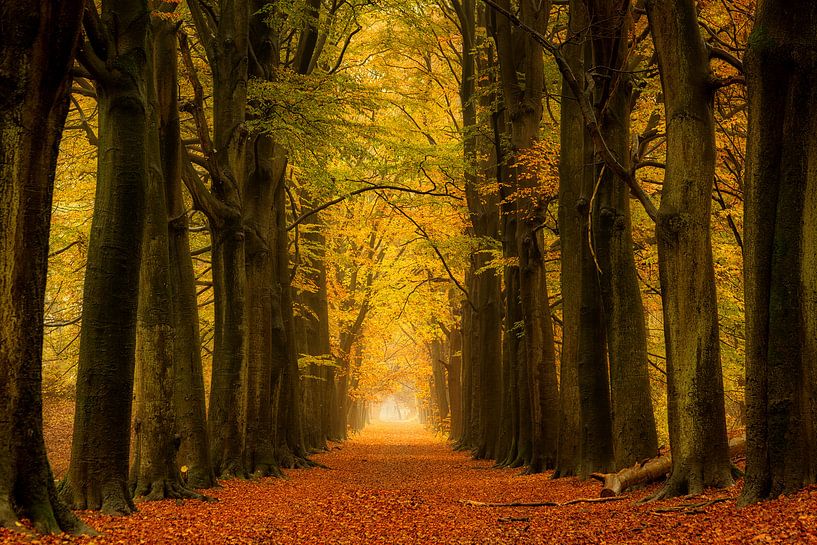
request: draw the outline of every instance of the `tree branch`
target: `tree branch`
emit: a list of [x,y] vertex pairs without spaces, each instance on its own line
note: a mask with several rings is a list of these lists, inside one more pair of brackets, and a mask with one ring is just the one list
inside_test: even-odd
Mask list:
[[398,206],[391,202],[383,194],[378,194],[383,201],[413,224],[419,232],[430,244],[433,250],[439,259],[445,270],[448,276],[455,285],[464,295],[469,305],[475,310],[477,310],[470,298],[469,293],[461,284],[454,275],[444,257],[425,229],[415,220]]
[[430,191],[417,190],[401,186],[383,185],[372,185],[352,191],[346,194],[331,200],[309,211],[302,214],[289,225],[287,227],[288,231],[293,229],[311,216],[339,203],[349,198],[366,192],[383,190],[398,191],[422,195],[445,197],[461,200],[460,198],[448,193],[442,193]]
[[534,29],[523,22],[513,13],[499,5],[493,0],[481,0],[486,4],[505,17],[513,24],[526,32],[547,52],[553,57],[565,81],[578,102],[587,129],[601,158],[614,174],[628,185],[635,196],[643,206],[648,215],[654,222],[657,218],[657,208],[643,190],[628,170],[624,168],[609,148],[603,137],[592,103],[577,79],[569,64],[557,47],[552,44],[548,39]]

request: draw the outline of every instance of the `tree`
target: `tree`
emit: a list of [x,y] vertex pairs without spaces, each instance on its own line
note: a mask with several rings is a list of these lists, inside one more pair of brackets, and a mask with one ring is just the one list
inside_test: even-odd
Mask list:
[[[520,353],[513,367],[517,389],[504,392],[519,399],[519,413],[517,417],[519,455],[532,472],[539,472],[555,464],[558,392],[555,365],[555,355],[544,257],[545,251],[541,230],[545,217],[543,201],[537,194],[539,179],[526,169],[519,156],[532,147],[538,137],[543,109],[544,61],[541,48],[529,33],[515,28],[506,17],[499,15],[496,19],[494,32],[502,91],[509,130],[510,148],[506,157],[508,177],[507,183],[512,190],[506,197],[514,202],[504,213],[515,216],[505,220],[507,245],[514,247],[507,255],[518,259],[518,265],[508,272],[513,276],[506,284],[507,305],[518,305],[518,318],[507,324],[506,335],[516,335],[523,332]],[[551,2],[531,3],[523,0],[519,3],[520,21],[541,34],[547,29]],[[514,332],[519,321],[524,325],[521,332]]]
[[[169,100],[159,101],[159,88],[179,86],[174,66],[166,66],[170,62],[175,63],[178,25],[167,16],[176,4],[164,3],[150,6],[155,10],[151,16],[147,63],[148,113],[147,160],[149,165],[146,192],[145,229],[143,237],[137,322],[134,451],[131,472],[132,495],[137,499],[202,498],[185,486],[175,457],[182,441],[176,423],[174,405],[185,392],[175,392],[177,387],[191,387],[196,370],[187,365],[176,365],[175,357],[191,358],[178,350],[174,299],[184,297],[174,291],[173,268],[170,259],[170,226],[165,176],[178,176],[180,142],[177,132],[168,134],[166,106]],[[198,481],[207,474],[207,467],[202,467],[201,460],[195,458]],[[187,407],[182,407],[182,421],[188,426],[190,421],[185,419]],[[195,402],[198,390],[193,387],[190,395]],[[191,373],[191,376],[176,378],[177,373]],[[171,140],[163,147],[162,136]],[[201,347],[194,345],[188,348],[197,350]],[[181,260],[185,255],[173,254]],[[193,282],[192,274],[185,280]],[[201,414],[193,406],[194,414]]]
[[[489,185],[496,179],[499,145],[494,136],[498,118],[492,99],[496,96],[493,88],[495,77],[488,68],[494,61],[492,48],[484,36],[484,21],[477,25],[477,9],[474,1],[452,2],[462,38],[459,89],[461,108],[465,190],[471,234],[482,242],[499,241],[499,194]],[[496,268],[488,266],[491,260],[488,248],[480,247],[472,254],[470,268],[466,275],[466,288],[470,297],[463,303],[462,366],[462,421],[458,437],[458,448],[481,450],[479,456],[488,456],[496,446],[501,403],[502,336],[501,279]],[[493,437],[484,438],[487,431]],[[483,424],[481,418],[489,420]]]
[[213,101],[212,136],[204,107],[204,93],[194,68],[188,47],[183,43],[182,56],[194,90],[194,99],[187,105],[194,119],[208,174],[211,181],[211,189],[206,188],[188,160],[185,172],[185,184],[192,195],[197,207],[207,215],[211,229],[213,283],[215,306],[215,342],[208,419],[211,464],[218,477],[241,476],[245,474],[243,459],[245,409],[242,405],[245,389],[242,377],[247,365],[247,347],[245,245],[246,235],[243,224],[241,191],[246,174],[246,136],[245,132],[249,26],[249,2],[222,0],[216,6],[197,0],[188,3],[198,36],[204,49],[212,73]]
[[710,214],[716,157],[713,106],[715,85],[710,69],[710,55],[699,31],[696,7],[692,1],[649,0],[645,3],[660,69],[667,123],[667,152],[666,171],[656,226],[667,360],[669,430],[673,467],[669,481],[659,497],[701,493],[707,487],[723,487],[732,483],[725,418],[718,326],[718,314],[710,232]]
[[745,504],[789,493],[817,480],[817,417],[814,404],[817,363],[817,231],[817,179],[814,173],[816,154],[812,136],[817,123],[817,7],[811,2],[785,2],[766,0],[758,3],[756,18],[745,59],[748,87],[749,124],[745,205],[745,284],[747,352],[746,363],[747,450],[746,481],[739,503]]
[[42,376],[43,316],[54,178],[59,145],[68,109],[69,75],[77,44],[84,1],[71,0],[66,2],[30,1],[4,3],[0,11],[0,154],[0,321],[0,483],[0,527],[16,529],[20,518],[28,518],[38,532],[49,533],[63,531],[78,533],[91,531],[58,500],[50,465],[46,457],[42,419]]
[[[588,236],[591,218],[591,202],[595,180],[594,176],[593,143],[587,129],[579,93],[587,93],[583,86],[576,93],[564,76],[561,112],[561,144],[559,174],[559,227],[561,258],[561,281],[563,305],[563,340],[561,364],[560,419],[556,472],[558,476],[580,475],[585,478],[594,471],[606,471],[612,468],[613,454],[609,383],[605,350],[606,335],[603,316],[603,306],[596,268]],[[565,47],[565,58],[573,74],[583,74],[591,60],[588,42],[582,39],[582,30],[590,26],[589,14],[583,1],[575,0],[570,3],[569,37]]]
[[193,262],[190,246],[189,220],[182,179],[183,164],[180,120],[179,115],[178,56],[175,45],[179,37],[179,30],[177,21],[165,20],[152,22],[159,26],[153,59],[153,73],[157,95],[159,150],[167,211],[171,304],[170,314],[173,319],[173,393],[174,423],[179,442],[176,460],[178,467],[187,467],[186,482],[190,488],[209,488],[217,484],[211,461],[207,431],[206,396],[202,369],[200,325]]
[[[592,213],[592,237],[598,264],[598,278],[603,306],[609,366],[615,466],[620,469],[657,455],[658,443],[648,375],[646,327],[634,257],[629,196],[630,192],[625,181],[616,176],[603,162],[598,160],[594,177],[598,182],[598,191]],[[632,23],[630,0],[591,0],[587,2],[590,21],[589,35],[594,78],[593,101],[603,140],[624,167],[630,171],[631,155],[630,119],[633,103],[630,49],[629,39]],[[596,150],[596,156],[601,157],[600,150]]]
[[71,507],[79,509],[99,509],[108,514],[129,514],[135,510],[128,488],[128,464],[130,445],[130,425],[135,359],[136,318],[147,173],[147,53],[145,45],[149,17],[146,0],[104,0],[100,17],[93,2],[86,5],[85,40],[77,55],[83,66],[95,80],[99,111],[98,179],[83,298],[82,319],[71,464],[60,491],[62,497]]

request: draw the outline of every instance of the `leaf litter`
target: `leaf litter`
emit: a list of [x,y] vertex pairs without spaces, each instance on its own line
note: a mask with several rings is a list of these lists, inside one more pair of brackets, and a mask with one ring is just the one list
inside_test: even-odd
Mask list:
[[[795,495],[741,509],[734,506],[741,483],[727,490],[712,491],[704,496],[637,505],[637,501],[661,485],[628,493],[628,501],[592,502],[574,500],[598,496],[599,483],[572,478],[551,480],[549,473],[522,477],[518,469],[492,469],[492,462],[471,460],[467,453],[453,451],[442,436],[435,435],[415,423],[375,423],[347,442],[313,457],[328,467],[288,471],[286,479],[230,480],[205,493],[219,499],[217,503],[172,500],[140,503],[138,513],[128,517],[112,517],[93,512],[79,512],[80,516],[100,532],[100,536],[27,536],[0,528],[0,543],[148,544],[153,543],[218,544],[417,544],[485,545],[494,544],[817,544],[817,487],[811,487]],[[543,504],[535,507],[496,505],[532,503]]]

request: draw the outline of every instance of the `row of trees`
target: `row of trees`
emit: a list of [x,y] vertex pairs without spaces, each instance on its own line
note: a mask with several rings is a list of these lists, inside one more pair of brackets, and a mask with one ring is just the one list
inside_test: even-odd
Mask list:
[[[308,192],[298,196],[303,213],[293,215],[288,206],[289,149],[274,138],[264,90],[285,78],[338,71],[355,28],[355,4],[310,2],[301,9],[274,2],[148,2],[144,0],[107,0],[101,3],[63,3],[57,11],[50,2],[19,3],[3,28],[3,317],[3,440],[0,524],[11,527],[23,515],[42,532],[86,529],[65,507],[126,515],[134,510],[134,499],[202,497],[192,489],[212,487],[218,478],[280,475],[282,468],[311,466],[307,454],[347,435],[347,415],[364,415],[362,407],[350,407],[348,373],[361,324],[354,323],[341,333],[339,351],[330,349],[326,270],[321,229],[304,229],[303,243],[317,247],[305,275],[318,289],[298,291],[298,318],[294,312],[289,230],[320,221]],[[53,482],[42,439],[41,365],[44,297],[54,169],[70,99],[95,101],[99,122],[85,127],[98,151],[97,180],[83,291],[74,430],[70,468],[57,488]],[[212,244],[202,252],[210,255],[214,320],[212,371],[208,389],[203,375],[198,295],[190,239],[188,199],[206,218]],[[312,356],[303,372],[310,380],[299,380],[299,356]],[[362,251],[377,252],[374,235]],[[255,95],[248,95],[248,80],[256,87]]]
[[[590,0],[565,3],[485,0],[485,5],[455,1],[450,6],[462,35],[462,95],[466,191],[473,235],[501,241],[505,268],[491,268],[485,248],[474,253],[466,276],[469,296],[462,310],[462,371],[448,372],[451,406],[451,434],[460,447],[504,465],[582,477],[622,469],[658,454],[658,442],[650,387],[647,330],[633,250],[631,196],[655,224],[666,359],[667,412],[673,465],[669,480],[657,498],[700,493],[706,488],[731,485],[736,471],[729,460],[715,275],[711,238],[712,202],[724,202],[717,182],[716,97],[724,92],[735,108],[729,87],[748,85],[747,169],[743,182],[745,213],[743,238],[731,222],[738,243],[745,249],[747,475],[741,501],[747,503],[794,491],[815,480],[814,345],[814,177],[810,170],[811,79],[814,75],[814,5],[764,1],[738,12],[754,25],[746,54],[723,38],[739,31],[735,18],[715,30],[701,19],[695,2]],[[562,77],[558,195],[549,201],[529,169],[543,114],[543,74],[551,61]],[[549,249],[543,233],[551,206],[558,206],[558,248],[561,255],[560,302],[549,300],[546,267]],[[660,75],[662,113],[653,111],[637,134],[631,128],[633,113],[648,85],[639,74]],[[646,167],[665,170],[657,209],[637,175]],[[561,305],[560,337],[554,338],[550,308]],[[657,162],[649,154],[664,150],[667,159]],[[440,415],[447,413],[447,403],[438,401]],[[557,387],[556,341],[560,341]],[[438,399],[445,389],[435,380]]]
[[[722,340],[712,245],[712,202],[721,207],[736,245],[745,249],[747,479],[742,501],[749,502],[797,489],[815,478],[814,366],[817,355],[816,190],[810,166],[817,10],[808,2],[763,1],[726,7],[707,2],[599,0],[544,1],[474,0],[382,6],[382,12],[421,32],[417,52],[378,23],[365,30],[360,13],[373,6],[351,2],[189,1],[104,0],[91,2],[19,2],[1,19],[0,58],[2,160],[0,286],[0,522],[6,527],[27,516],[40,531],[86,530],[65,506],[130,514],[134,498],[196,497],[220,477],[279,475],[282,468],[310,466],[309,453],[365,424],[368,403],[384,392],[427,399],[421,415],[449,427],[457,446],[509,466],[581,476],[623,468],[658,453],[661,405],[650,393],[655,366],[645,292],[660,293],[672,474],[662,497],[731,484],[721,362]],[[58,488],[53,482],[42,437],[42,352],[54,175],[69,103],[96,150],[96,190],[82,297],[74,433],[70,468]],[[634,250],[637,225],[653,221],[661,286],[645,283]],[[390,128],[366,134],[378,116],[399,118],[423,143],[402,142],[386,155]],[[207,220],[208,246],[191,251],[191,206]],[[355,54],[360,70],[339,86],[339,71],[360,35],[369,50]],[[383,75],[396,65],[405,87],[380,102]],[[744,233],[729,212],[727,192],[745,195]],[[416,88],[433,97],[435,113],[404,106]],[[658,208],[642,185],[663,171]],[[307,175],[328,177],[310,185],[296,179],[307,161],[318,164]],[[200,331],[201,312],[212,313],[212,342]],[[412,70],[375,51],[401,51]],[[99,112],[93,127],[81,112],[88,102]],[[364,184],[347,193],[335,173]],[[699,17],[699,8],[726,21],[718,27]],[[327,223],[325,210],[342,203],[348,206]],[[749,131],[734,126],[748,105]],[[743,62],[744,27],[755,25]],[[468,225],[467,237],[456,237],[461,215]],[[736,181],[734,190],[721,177],[723,165]],[[361,133],[334,132],[337,120]],[[427,184],[400,183],[407,172]],[[443,157],[453,149],[461,156],[453,165]],[[369,95],[355,80],[372,79]],[[309,77],[322,92],[306,92]],[[748,164],[743,176],[743,136]]]

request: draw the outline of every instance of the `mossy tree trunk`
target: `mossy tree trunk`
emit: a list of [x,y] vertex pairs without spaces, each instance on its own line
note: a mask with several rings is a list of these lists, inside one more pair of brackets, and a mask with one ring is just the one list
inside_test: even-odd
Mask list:
[[[194,89],[196,96],[192,107],[199,137],[212,184],[210,191],[194,180],[187,182],[197,204],[208,216],[212,241],[211,247],[215,321],[214,348],[209,409],[207,422],[211,461],[216,475],[220,477],[244,476],[246,472],[243,461],[248,340],[246,313],[245,233],[244,229],[241,192],[246,174],[246,131],[245,127],[249,29],[249,1],[220,0],[216,9],[200,0],[192,0],[188,5],[212,73],[213,128],[211,136],[204,110],[203,93],[197,81]],[[186,62],[191,79],[195,78],[188,50]]]
[[673,467],[667,486],[657,496],[664,497],[701,493],[706,487],[722,487],[733,483],[728,453],[718,327],[718,313],[710,233],[711,195],[715,169],[714,87],[708,51],[698,28],[697,10],[692,0],[647,0],[646,7],[661,74],[667,125],[667,151],[666,170],[656,229],[663,308],[667,363],[669,428]]
[[747,409],[747,451],[746,482],[739,501],[744,504],[792,493],[817,479],[817,287],[817,147],[813,138],[817,127],[817,6],[812,2],[760,1],[745,60],[749,98],[749,123],[745,209],[745,279],[747,327],[746,405]]
[[179,443],[176,459],[178,467],[186,467],[186,482],[190,488],[210,488],[217,484],[210,457],[207,429],[206,405],[201,354],[201,341],[195,278],[189,238],[189,219],[182,186],[182,147],[179,114],[178,57],[176,53],[177,27],[167,20],[162,24],[155,46],[155,50],[168,50],[167,54],[154,54],[154,79],[163,85],[156,84],[157,102],[159,121],[159,145],[167,211],[170,276],[170,290],[172,294],[173,342],[173,400],[175,427]]
[[146,188],[148,183],[147,160],[147,121],[148,109],[146,40],[149,18],[146,0],[105,0],[100,18],[90,3],[86,10],[86,43],[78,55],[84,66],[95,78],[99,113],[98,177],[84,288],[73,441],[70,465],[65,479],[61,484],[61,496],[72,508],[101,510],[110,514],[129,514],[135,510],[128,488],[128,473],[138,291]]
[[[297,304],[303,308],[295,317],[299,353],[317,358],[329,358],[331,353],[328,308],[328,299],[325,256],[326,252],[326,240],[323,232],[325,225],[318,213],[303,221],[300,231],[301,247],[309,249],[309,256],[302,256],[299,267],[307,266],[302,273],[311,285],[311,290],[302,290],[296,294]],[[302,378],[302,389],[304,416],[304,429],[306,445],[312,449],[322,450],[326,448],[326,441],[332,439],[331,426],[331,413],[336,410],[334,391],[334,366],[321,363],[311,363],[306,370],[306,376]],[[301,194],[301,205],[308,208],[315,204],[309,195]]]
[[[462,413],[457,440],[459,448],[475,449],[479,457],[493,457],[498,446],[501,408],[501,368],[502,364],[501,327],[501,278],[494,268],[486,267],[490,260],[486,247],[472,254],[466,281],[470,299],[463,306],[462,353]],[[489,65],[493,63],[493,50],[485,35],[484,22],[477,24],[477,6],[473,0],[451,2],[458,18],[462,39],[462,71],[460,90],[462,110],[465,165],[465,189],[472,233],[485,241],[485,246],[494,245],[499,238],[498,193],[485,187],[496,178],[496,144],[493,139],[494,106],[491,101]],[[480,79],[479,74],[485,74],[486,78]]]
[[[606,472],[613,468],[612,428],[606,355],[606,342],[601,295],[596,275],[597,271],[589,243],[590,207],[594,183],[593,150],[577,99],[563,80],[563,99],[561,109],[561,143],[559,203],[559,225],[561,256],[561,277],[563,308],[563,337],[560,391],[560,418],[556,476],[580,475],[585,478],[594,471]],[[571,0],[569,28],[571,37],[565,47],[565,56],[574,74],[583,74],[590,62],[589,44],[580,34],[589,26],[589,16],[583,0]]]
[[[595,177],[599,187],[593,212],[593,237],[598,263],[598,275],[603,303],[609,363],[615,466],[620,469],[658,455],[658,442],[650,391],[645,318],[634,258],[629,198],[630,192],[625,181],[614,176],[611,170],[598,164]],[[591,20],[590,33],[594,72],[594,106],[605,143],[626,169],[630,169],[630,117],[633,97],[630,70],[629,36],[632,23],[629,0],[590,0],[587,5]]]
[[[524,164],[522,157],[536,143],[543,110],[544,61],[541,48],[527,32],[515,29],[506,17],[498,15],[495,20],[495,36],[500,75],[510,134],[510,150],[507,158],[509,181],[516,192],[508,196],[514,203],[506,213],[515,216],[505,222],[509,232],[503,233],[503,239],[514,246],[512,257],[518,259],[519,266],[511,272],[515,277],[506,282],[506,301],[509,311],[513,305],[518,305],[518,318],[508,315],[506,335],[521,336],[521,349],[514,375],[517,386],[514,397],[519,398],[517,463],[528,465],[529,472],[539,472],[554,466],[556,453],[558,400],[554,345],[541,229],[545,221],[545,203],[534,193],[539,183],[535,176]],[[534,3],[522,0],[519,4],[520,21],[541,34],[546,32],[551,2]]]
[[198,498],[202,497],[187,488],[175,460],[182,436],[177,434],[174,406],[177,366],[174,359],[177,354],[175,342],[177,321],[174,316],[174,300],[177,296],[173,289],[170,249],[169,217],[164,174],[173,175],[173,164],[178,165],[178,138],[174,148],[162,150],[161,136],[171,137],[162,131],[162,112],[158,89],[166,87],[178,88],[177,79],[165,78],[174,71],[161,65],[176,58],[176,23],[169,20],[164,13],[173,4],[164,4],[155,8],[159,13],[151,15],[148,52],[148,102],[149,106],[147,148],[148,171],[146,193],[145,226],[143,238],[137,321],[135,411],[133,461],[131,469],[131,491],[134,499],[157,500],[171,498]]
[[[451,420],[450,437],[453,441],[460,437],[462,428],[462,367],[463,363],[462,342],[462,322],[454,324],[449,334],[448,373],[447,385],[450,404]],[[456,320],[461,314],[461,310],[454,305],[451,306]]]
[[47,272],[53,186],[59,145],[68,109],[69,73],[74,58],[84,1],[71,0],[58,3],[47,1],[21,1],[3,5],[0,35],[0,206],[0,365],[0,528],[19,529],[19,518],[28,518],[39,533],[90,532],[58,499],[43,439],[42,406],[42,369],[43,313]]

